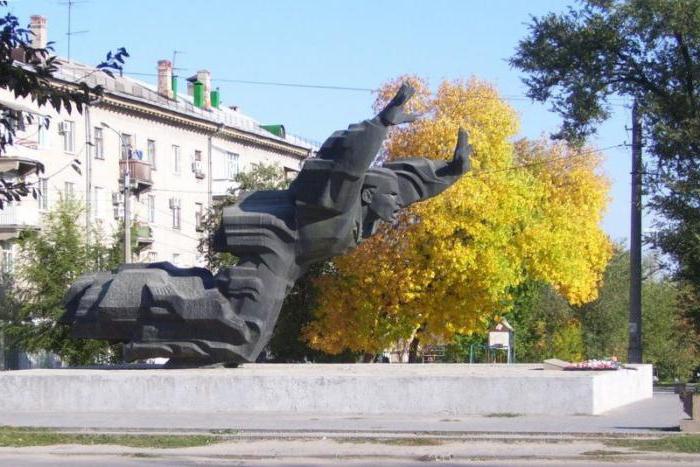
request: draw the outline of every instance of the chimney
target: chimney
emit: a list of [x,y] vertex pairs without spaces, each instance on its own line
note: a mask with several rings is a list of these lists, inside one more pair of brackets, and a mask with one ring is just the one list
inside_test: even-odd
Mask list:
[[33,35],[31,39],[31,46],[34,48],[46,48],[48,43],[47,38],[47,20],[44,16],[38,15],[32,15],[29,28]]
[[174,95],[172,84],[172,65],[171,61],[167,60],[159,60],[158,63],[158,94],[167,98],[173,99]]
[[204,100],[202,108],[207,109],[211,109],[211,78],[209,70],[201,70],[197,72],[196,78],[198,82],[202,83],[203,87],[203,96]]

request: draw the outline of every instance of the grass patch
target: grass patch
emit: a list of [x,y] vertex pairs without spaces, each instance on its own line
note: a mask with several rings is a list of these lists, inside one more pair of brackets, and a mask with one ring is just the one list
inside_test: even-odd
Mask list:
[[0,447],[17,447],[40,446],[63,444],[70,444],[93,445],[104,444],[143,448],[177,448],[201,446],[212,444],[223,441],[219,438],[202,435],[146,435],[74,433],[63,433],[40,428],[0,427]]
[[234,429],[212,429],[214,430],[209,430],[210,433],[218,435],[236,435],[240,433],[240,430]]
[[501,412],[503,413],[491,413],[483,416],[493,418],[496,417],[511,418],[518,417],[522,416],[522,414],[506,412]]
[[357,444],[366,443],[390,445],[405,446],[435,446],[444,444],[443,440],[432,438],[357,438],[334,438],[332,439],[338,443],[348,443]]
[[605,446],[625,447],[639,450],[650,451],[676,452],[679,453],[700,453],[700,435],[680,435],[678,436],[669,436],[653,439],[626,439],[604,440]]
[[619,455],[631,454],[628,452],[619,451],[605,450],[595,450],[591,451],[586,451],[581,454],[587,456],[603,457]]

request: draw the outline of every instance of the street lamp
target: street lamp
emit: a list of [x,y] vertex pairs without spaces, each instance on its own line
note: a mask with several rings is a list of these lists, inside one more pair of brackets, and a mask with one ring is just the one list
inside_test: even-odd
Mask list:
[[[129,161],[127,159],[123,176],[124,216],[124,259],[125,263],[131,263],[131,232],[130,209],[130,172]],[[101,126],[110,130],[116,133],[120,140],[122,148],[122,154],[128,154],[128,146],[126,143],[122,134],[104,122],[101,122]]]

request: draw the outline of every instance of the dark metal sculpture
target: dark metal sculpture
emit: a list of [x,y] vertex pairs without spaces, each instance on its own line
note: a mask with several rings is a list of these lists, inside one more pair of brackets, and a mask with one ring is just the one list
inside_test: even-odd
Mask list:
[[215,275],[202,268],[180,269],[169,263],[124,264],[115,273],[96,273],[83,276],[70,289],[66,298],[66,312],[61,321],[71,324],[73,337],[103,339],[125,342],[125,357],[128,361],[165,356],[178,365],[199,365],[220,362],[235,363],[255,361],[270,339],[285,296],[310,265],[348,252],[374,233],[378,220],[394,222],[398,209],[441,193],[469,169],[470,148],[465,130],[460,130],[454,156],[450,162],[419,158],[395,160],[377,168],[371,166],[391,126],[413,121],[416,117],[405,112],[404,107],[414,90],[405,84],[384,109],[375,117],[333,134],[324,142],[316,157],[307,161],[288,190],[258,191],[245,194],[233,205],[224,208],[222,223],[216,235],[215,250],[234,253],[239,259],[236,266],[224,268]]

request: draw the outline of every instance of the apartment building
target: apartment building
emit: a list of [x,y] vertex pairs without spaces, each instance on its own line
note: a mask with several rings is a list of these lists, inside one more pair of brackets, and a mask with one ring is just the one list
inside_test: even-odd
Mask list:
[[[235,186],[235,175],[257,162],[276,163],[292,178],[303,161],[314,153],[317,146],[300,138],[286,134],[282,125],[263,125],[234,107],[223,107],[218,89],[212,89],[210,72],[203,70],[185,80],[173,76],[172,64],[167,59],[157,62],[157,84],[153,85],[123,76],[112,77],[91,67],[71,61],[62,61],[54,80],[57,86],[76,87],[80,82],[104,88],[104,94],[80,113],[57,112],[48,107],[39,108],[29,100],[16,99],[10,92],[0,89],[0,106],[50,118],[49,129],[40,126],[41,119],[19,131],[17,141],[0,160],[0,171],[7,176],[35,178],[42,195],[36,200],[27,197],[0,210],[0,243],[2,268],[7,271],[12,269],[14,251],[13,240],[23,228],[41,228],[42,218],[62,196],[71,195],[84,201],[86,208],[83,222],[87,231],[97,227],[108,237],[124,222],[125,174],[129,180],[128,200],[131,222],[135,227],[137,249],[132,252],[132,261],[170,261],[180,266],[202,265],[196,247],[201,235],[200,217],[216,198]],[[48,36],[46,18],[33,15],[31,26],[35,33],[35,47],[43,47]],[[37,176],[32,169],[37,161],[45,165],[45,172]],[[76,159],[81,162],[81,174],[72,169],[71,163]]]

